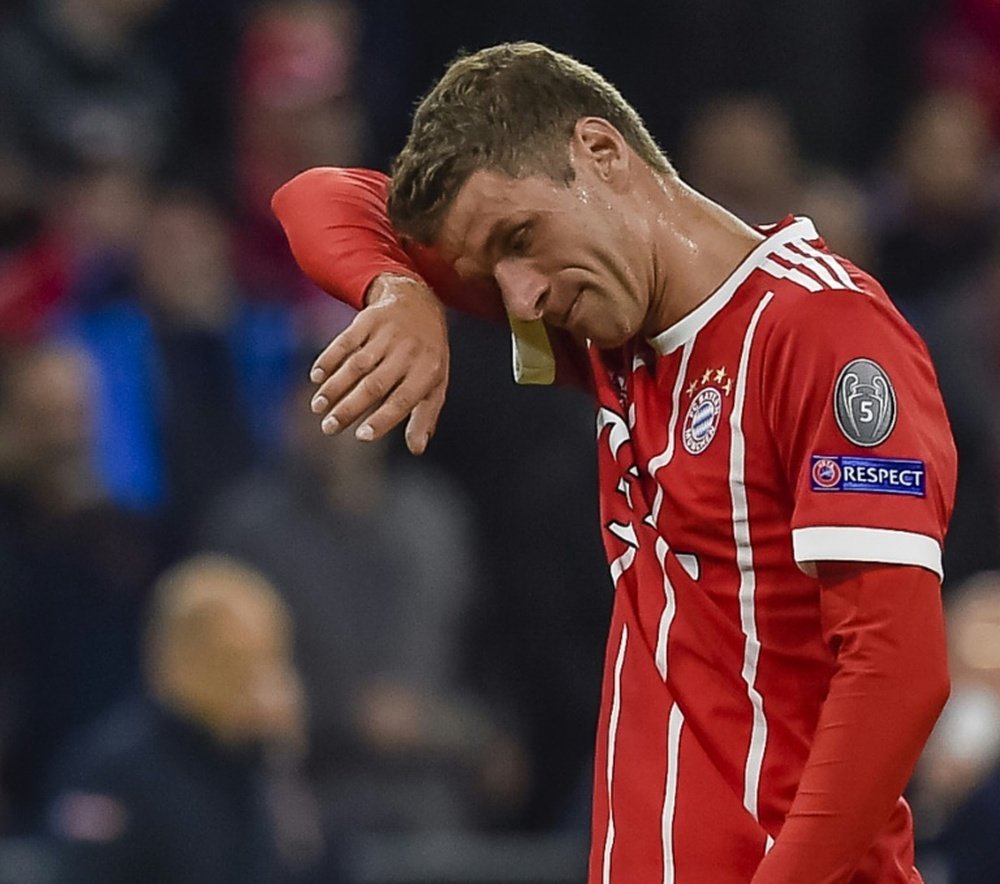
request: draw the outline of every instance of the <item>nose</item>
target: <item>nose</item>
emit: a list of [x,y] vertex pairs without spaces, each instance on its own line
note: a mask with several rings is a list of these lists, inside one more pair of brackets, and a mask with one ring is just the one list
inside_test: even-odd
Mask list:
[[531,266],[531,262],[523,258],[503,258],[494,266],[494,277],[500,289],[506,309],[513,318],[527,321],[541,319],[549,289],[547,277]]

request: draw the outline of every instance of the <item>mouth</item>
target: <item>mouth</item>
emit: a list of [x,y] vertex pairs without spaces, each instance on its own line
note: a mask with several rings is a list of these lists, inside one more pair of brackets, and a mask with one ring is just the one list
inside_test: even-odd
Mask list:
[[572,300],[566,310],[558,317],[557,322],[559,326],[571,331],[584,291],[582,288]]

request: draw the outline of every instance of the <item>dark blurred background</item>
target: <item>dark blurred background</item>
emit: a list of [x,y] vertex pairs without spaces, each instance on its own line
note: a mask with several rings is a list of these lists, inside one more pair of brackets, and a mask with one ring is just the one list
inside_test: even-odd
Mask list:
[[808,213],[833,248],[877,275],[932,349],[962,458],[958,502],[945,556],[955,689],[911,788],[921,867],[928,884],[993,884],[1000,879],[1000,372],[1000,4],[995,0],[698,0],[516,0],[490,5],[457,0],[10,0],[0,10],[0,884],[335,882],[575,882],[583,880],[593,735],[610,586],[598,537],[591,406],[580,394],[513,386],[506,331],[454,316],[452,384],[439,433],[425,459],[408,458],[397,441],[368,446],[322,437],[308,407],[308,363],[351,315],[299,275],[267,204],[275,187],[310,165],[387,166],[405,137],[413,104],[457,52],[509,39],[538,39],[595,65],[633,102],[686,179],[754,224]]

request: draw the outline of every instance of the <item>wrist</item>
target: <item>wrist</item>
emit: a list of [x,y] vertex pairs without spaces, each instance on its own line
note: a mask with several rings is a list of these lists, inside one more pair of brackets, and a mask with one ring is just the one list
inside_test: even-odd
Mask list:
[[412,293],[430,297],[437,301],[425,283],[417,277],[395,272],[384,272],[375,277],[369,285],[363,296],[363,304],[367,307],[398,299],[400,295]]

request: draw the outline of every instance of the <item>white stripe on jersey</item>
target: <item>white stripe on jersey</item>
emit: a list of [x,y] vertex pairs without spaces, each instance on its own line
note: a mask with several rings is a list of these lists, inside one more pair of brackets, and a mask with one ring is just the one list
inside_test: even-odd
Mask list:
[[661,820],[663,863],[663,884],[674,884],[675,876],[673,842],[673,826],[676,803],[680,740],[684,717],[676,702],[671,706],[668,723],[667,744],[667,759],[665,791]]
[[918,533],[892,529],[852,526],[812,526],[792,530],[793,555],[800,567],[820,561],[858,561],[887,564],[915,565],[931,571],[943,580],[942,549],[936,538]]
[[832,273],[829,267],[819,261],[813,256],[807,255],[795,250],[794,246],[800,246],[799,242],[793,242],[775,249],[774,253],[785,260],[808,271],[828,287],[833,288],[842,287]]
[[621,677],[625,656],[628,634],[627,624],[623,624],[621,638],[614,671],[614,691],[609,726],[607,752],[607,780],[608,820],[603,859],[603,884],[610,884],[611,858],[615,834],[613,812],[612,792],[616,737],[621,707]]
[[780,279],[787,279],[811,292],[817,292],[823,289],[823,285],[815,279],[805,273],[793,268],[787,268],[767,256],[761,261],[760,268],[770,276]]
[[732,515],[737,564],[740,572],[740,587],[739,591],[741,626],[745,639],[745,650],[742,674],[753,711],[753,719],[744,775],[744,805],[754,818],[758,819],[758,797],[760,776],[767,739],[768,727],[761,696],[755,685],[760,648],[757,632],[755,604],[756,579],[749,527],[748,503],[745,482],[745,440],[742,428],[742,418],[745,401],[749,358],[754,335],[761,315],[773,298],[774,292],[768,292],[761,300],[753,313],[744,337],[740,358],[731,417],[730,487],[732,503]]
[[664,605],[659,622],[657,643],[655,651],[655,665],[662,679],[666,682],[668,667],[668,657],[669,631],[676,612],[676,594],[673,586],[667,574],[666,559],[669,547],[665,539],[657,535],[655,546],[656,555],[660,565],[663,577]]
[[[667,651],[670,627],[676,610],[676,598],[674,589],[667,575],[666,558],[669,548],[667,543],[658,533],[655,549],[663,577],[664,605],[658,628],[658,638],[655,653],[656,666],[662,678],[666,681],[667,671]],[[686,383],[687,368],[697,334],[684,345],[678,372],[672,394],[672,403],[667,432],[667,444],[663,452],[650,460],[647,466],[647,474],[655,481],[657,471],[670,463],[674,454],[681,393]],[[664,486],[658,482],[651,512],[652,526],[655,530],[664,497]]]
[[822,261],[828,265],[836,276],[842,287],[860,292],[863,290],[852,281],[847,271],[835,256],[821,251],[803,239],[795,242],[796,247]]

